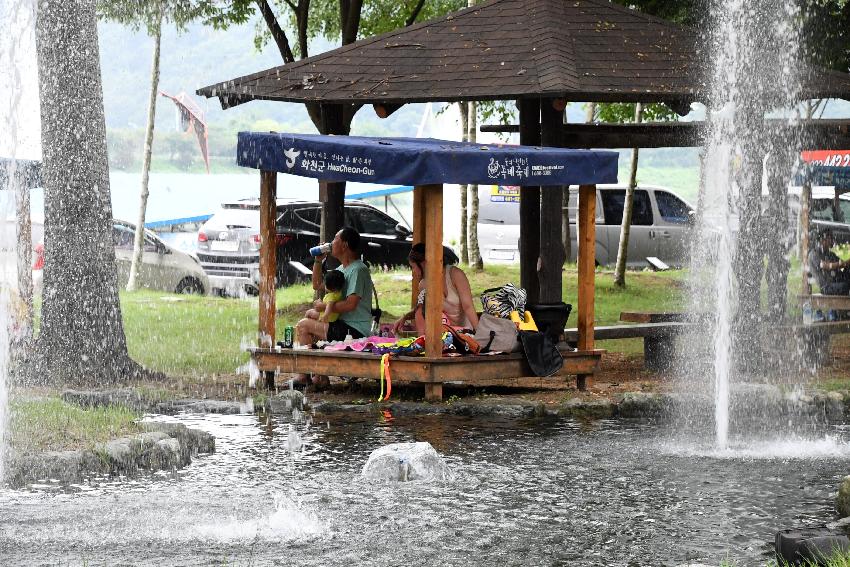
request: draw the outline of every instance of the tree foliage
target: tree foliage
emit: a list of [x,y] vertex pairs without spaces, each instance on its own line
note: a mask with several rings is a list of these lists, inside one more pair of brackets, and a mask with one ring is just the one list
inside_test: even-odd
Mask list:
[[182,29],[194,21],[202,21],[206,23],[210,23],[217,18],[225,17],[228,22],[238,21],[237,15],[229,10],[222,10],[220,3],[213,0],[97,0],[97,14],[99,18],[126,25],[135,30],[145,27],[149,35],[155,35],[161,12],[162,18],[162,23]]
[[695,28],[699,28],[707,16],[711,2],[704,0],[613,0],[617,3],[663,19]]
[[[605,123],[626,123],[635,122],[636,118],[636,105],[633,103],[603,103],[597,104],[595,119]],[[655,122],[658,121],[672,121],[677,120],[678,116],[674,111],[664,104],[657,103],[644,105],[642,111],[643,121]]]
[[846,0],[801,0],[801,17],[802,21],[801,36],[803,43],[804,57],[810,62],[819,66],[845,72],[850,71],[850,17],[850,3]]

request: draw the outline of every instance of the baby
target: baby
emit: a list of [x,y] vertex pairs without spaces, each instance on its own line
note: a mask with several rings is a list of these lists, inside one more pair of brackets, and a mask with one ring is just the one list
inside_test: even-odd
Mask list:
[[307,311],[305,315],[308,318],[313,319],[326,324],[336,321],[340,314],[332,311],[334,303],[342,299],[342,291],[345,284],[345,279],[343,273],[338,270],[331,270],[324,275],[324,285],[326,292],[322,300],[325,306],[324,310],[321,314],[317,309],[312,308]]

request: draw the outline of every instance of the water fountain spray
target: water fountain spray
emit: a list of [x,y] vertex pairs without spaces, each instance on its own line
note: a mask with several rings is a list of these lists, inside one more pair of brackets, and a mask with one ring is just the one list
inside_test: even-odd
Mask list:
[[710,68],[711,88],[707,119],[709,130],[704,152],[698,230],[702,237],[694,239],[692,275],[693,300],[691,310],[695,313],[708,312],[706,338],[710,347],[707,354],[689,352],[686,357],[697,361],[689,371],[696,373],[711,367],[714,404],[714,437],[717,449],[726,450],[729,444],[734,387],[742,372],[742,355],[745,351],[751,366],[758,367],[758,356],[753,354],[765,328],[760,296],[763,263],[768,239],[778,236],[765,233],[762,215],[762,170],[765,153],[780,145],[786,150],[795,141],[781,140],[765,124],[765,115],[772,112],[787,116],[797,103],[800,91],[799,66],[799,11],[793,0],[715,0],[712,7]]
[[[15,195],[17,199],[6,198],[7,209],[29,188],[18,186],[24,181],[15,159],[18,155],[21,140],[20,132],[23,96],[23,57],[29,50],[25,47],[32,42],[35,19],[35,3],[31,0],[18,0],[0,6],[0,27],[9,32],[0,37],[0,92],[8,93],[0,104],[0,131],[4,132],[0,146],[0,156],[7,156],[13,159],[5,167],[6,187],[0,187],[7,191],[6,196]],[[10,285],[1,285],[0,290],[0,483],[4,477],[4,463],[6,455],[7,431],[9,419],[8,410],[8,387],[7,374],[10,351],[10,331],[14,332],[15,321],[20,311],[20,301],[16,301],[17,293],[10,290]],[[16,239],[14,226],[10,223],[4,223],[0,237],[1,249],[20,251],[20,246],[5,246]],[[16,280],[16,270],[5,261],[0,271],[7,272],[0,274],[0,279],[8,284]],[[0,210],[0,219],[16,218],[12,210]]]

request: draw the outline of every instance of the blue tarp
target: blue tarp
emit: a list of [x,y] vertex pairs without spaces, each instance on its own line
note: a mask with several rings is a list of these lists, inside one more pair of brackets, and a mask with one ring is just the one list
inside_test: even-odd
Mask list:
[[819,165],[809,166],[808,177],[812,185],[817,186],[834,186],[838,189],[843,190],[850,190],[850,167],[826,166]]
[[329,181],[353,181],[388,184],[413,185],[452,183],[461,184],[542,185],[597,184],[617,182],[618,152],[561,149],[493,144],[477,144],[428,139],[396,138],[375,138],[348,136],[240,132],[238,136],[237,162],[240,166],[287,173]]
[[371,191],[350,194],[346,194],[346,199],[351,199],[356,200],[373,198],[411,192],[415,189],[411,186],[400,186],[398,187],[393,187]]

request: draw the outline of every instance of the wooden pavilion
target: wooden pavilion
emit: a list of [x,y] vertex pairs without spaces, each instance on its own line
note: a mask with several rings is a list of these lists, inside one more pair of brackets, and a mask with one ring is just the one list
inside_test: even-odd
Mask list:
[[[595,129],[571,137],[563,121],[567,102],[623,102],[664,103],[684,116],[693,101],[704,99],[708,86],[699,32],[604,0],[485,0],[477,5],[443,17],[356,42],[322,54],[199,89],[198,94],[218,98],[224,109],[258,99],[319,104],[322,134],[348,134],[343,115],[370,103],[379,116],[386,117],[406,103],[496,100],[517,100],[520,145],[561,147],[632,147],[637,133],[626,128],[615,133],[618,140]],[[521,284],[529,293],[529,301],[544,303],[562,300],[561,268],[564,258],[561,236],[562,187],[525,185],[521,186],[520,215],[522,223],[520,249]],[[807,98],[850,98],[850,80],[845,74],[817,69],[808,71],[803,89]],[[320,196],[324,202],[322,235],[331,236],[343,223],[344,183],[320,181]],[[687,126],[677,126],[665,139],[679,139],[675,145],[694,145],[696,128],[682,135]],[[642,140],[653,139],[659,130],[640,126]],[[591,308],[590,335],[580,340],[584,348],[593,348]]]
[[[582,243],[579,249],[578,351],[561,345],[564,363],[559,376],[576,375],[581,386],[595,370],[603,351],[593,349],[594,261],[596,184],[616,182],[618,155],[614,152],[462,143],[433,140],[347,137],[243,132],[238,135],[237,163],[261,171],[260,219],[259,346],[250,350],[259,370],[273,380],[274,372],[300,372],[378,378],[382,372],[380,358],[370,353],[276,348],[275,302],[276,245],[276,225],[276,171],[323,179],[414,185],[414,241],[425,242],[428,265],[442,266],[443,212],[442,183],[507,183],[548,180],[561,185],[575,184],[580,186],[579,224]],[[471,385],[504,384],[531,373],[522,353],[455,357],[443,357],[441,302],[426,302],[425,356],[393,356],[391,365],[394,383],[423,383],[427,399],[440,399],[444,382],[458,382]],[[443,270],[427,270],[426,284],[429,289],[442,289]],[[413,302],[419,293],[414,284],[411,297]]]

